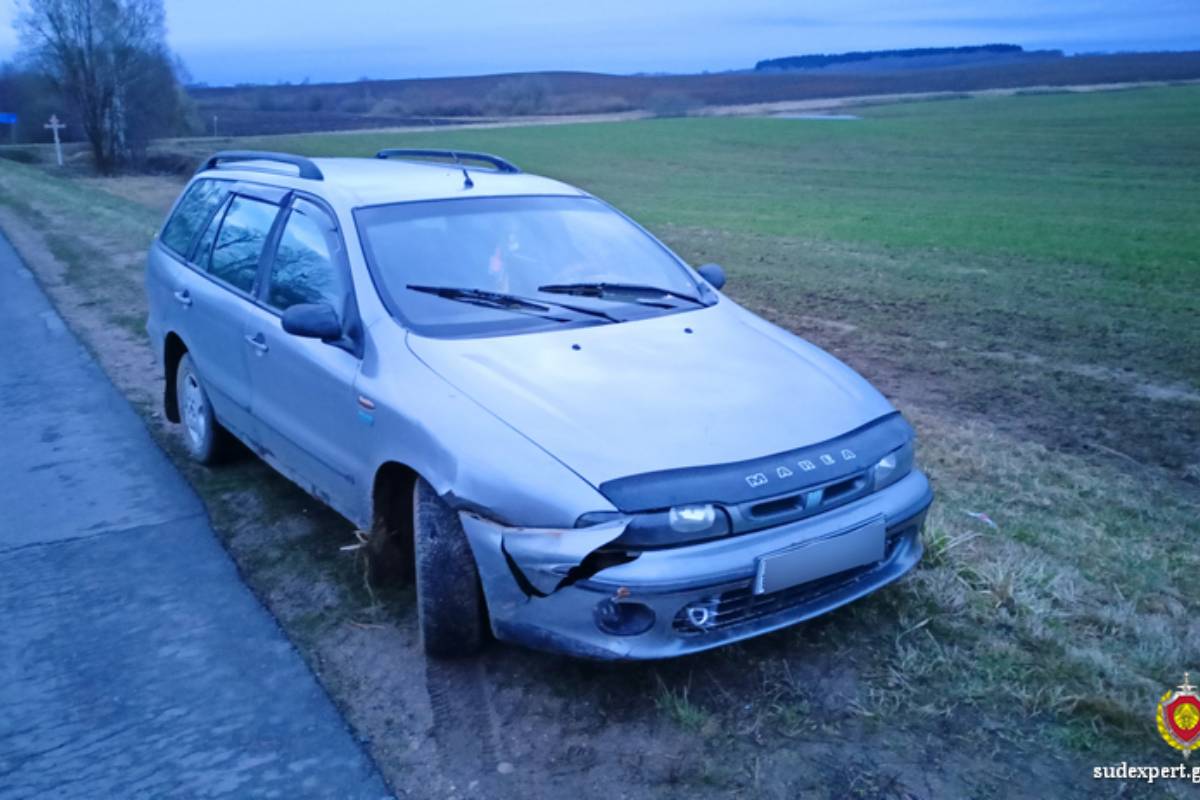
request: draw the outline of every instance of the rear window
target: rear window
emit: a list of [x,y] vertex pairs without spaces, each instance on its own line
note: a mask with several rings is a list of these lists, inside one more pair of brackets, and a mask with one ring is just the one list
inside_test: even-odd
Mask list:
[[194,183],[188,190],[165,227],[160,237],[163,244],[178,255],[186,258],[197,233],[207,222],[212,213],[227,195],[226,181],[201,180]]

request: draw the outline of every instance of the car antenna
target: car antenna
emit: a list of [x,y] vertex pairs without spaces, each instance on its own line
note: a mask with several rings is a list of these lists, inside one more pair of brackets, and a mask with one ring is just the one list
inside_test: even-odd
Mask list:
[[470,189],[474,187],[474,183],[471,178],[465,166],[463,166],[457,152],[451,150],[451,154],[456,164],[459,165],[464,177],[464,189]]

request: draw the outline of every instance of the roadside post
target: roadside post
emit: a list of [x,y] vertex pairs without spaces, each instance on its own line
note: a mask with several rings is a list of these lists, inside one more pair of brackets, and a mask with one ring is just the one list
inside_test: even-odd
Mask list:
[[66,125],[58,120],[57,115],[52,115],[48,123],[44,124],[44,128],[51,130],[53,133],[57,162],[59,167],[64,166],[60,136],[60,130],[64,129]]

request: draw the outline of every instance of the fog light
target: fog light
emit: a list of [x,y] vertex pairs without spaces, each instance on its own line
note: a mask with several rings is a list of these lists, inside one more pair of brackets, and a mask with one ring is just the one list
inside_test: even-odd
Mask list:
[[656,618],[654,612],[646,605],[636,602],[616,601],[612,599],[606,599],[597,604],[594,614],[596,623],[599,629],[606,633],[621,636],[630,636],[644,633],[652,627]]

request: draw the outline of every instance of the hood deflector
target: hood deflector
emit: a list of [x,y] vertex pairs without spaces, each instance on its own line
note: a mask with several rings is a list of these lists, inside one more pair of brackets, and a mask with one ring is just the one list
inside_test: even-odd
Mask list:
[[620,510],[627,513],[658,510],[681,504],[712,502],[734,504],[796,492],[810,486],[817,486],[863,471],[913,437],[913,429],[897,411],[848,433],[825,442],[759,458],[734,463],[651,472],[607,481],[599,486],[599,491]]

